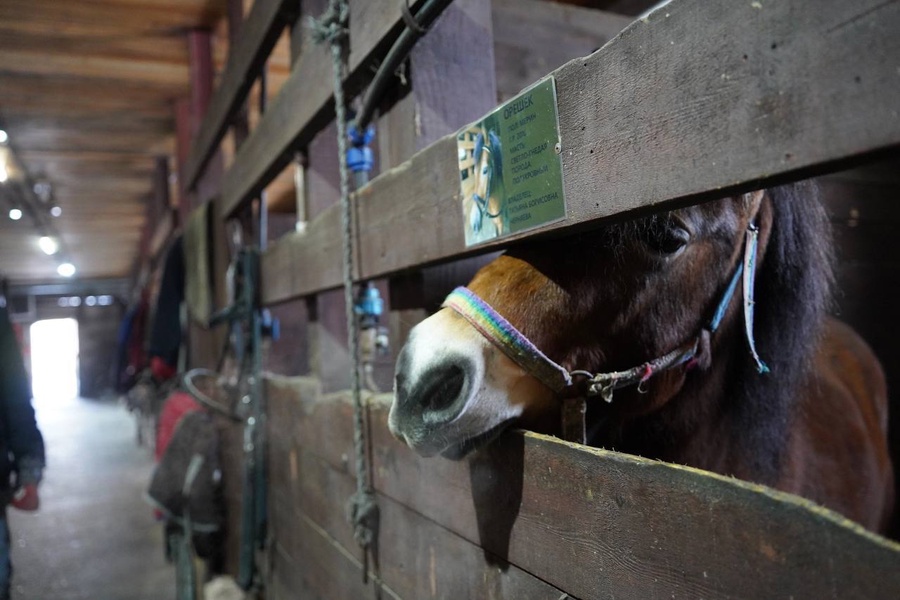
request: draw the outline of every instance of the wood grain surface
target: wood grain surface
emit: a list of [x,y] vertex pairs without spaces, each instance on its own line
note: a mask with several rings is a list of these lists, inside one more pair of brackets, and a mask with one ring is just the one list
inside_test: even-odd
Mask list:
[[[490,449],[464,462],[420,458],[390,436],[386,428],[387,396],[369,400],[373,470],[383,516],[379,555],[404,556],[404,544],[418,549],[417,557],[434,550],[436,562],[462,580],[478,580],[477,572],[487,564],[508,574],[519,569],[576,598],[896,598],[900,592],[900,546],[863,529],[831,512],[795,496],[702,471],[564,442],[551,437],[521,432],[508,433]],[[349,396],[342,394],[319,396],[311,379],[271,378],[268,383],[273,496],[290,499],[277,510],[302,512],[352,555],[355,547],[339,499],[351,493],[352,422]],[[389,587],[416,590],[400,597],[419,598],[429,596],[428,562],[400,561],[412,572]],[[443,530],[482,549],[479,560],[459,558],[436,532]],[[280,528],[287,537],[302,520],[283,513]],[[382,577],[391,571],[382,561]]]
[[[453,136],[442,138],[407,162],[373,180],[356,195],[360,279],[369,279],[427,264],[491,250],[531,236],[570,233],[609,219],[687,204],[826,171],[880,152],[896,152],[900,144],[900,82],[895,57],[900,55],[900,5],[872,0],[853,4],[832,0],[811,4],[801,2],[713,4],[696,0],[677,0],[634,24],[597,52],[556,69],[564,186],[568,213],[565,220],[468,250],[464,244]],[[267,271],[283,272],[302,264],[304,270],[336,271],[299,251],[288,265],[275,254],[264,257]],[[298,286],[264,294],[267,302],[275,302],[322,288]],[[288,246],[304,243],[288,237],[280,243]],[[315,283],[337,287],[339,278]],[[337,263],[338,255],[326,255],[324,260]]]

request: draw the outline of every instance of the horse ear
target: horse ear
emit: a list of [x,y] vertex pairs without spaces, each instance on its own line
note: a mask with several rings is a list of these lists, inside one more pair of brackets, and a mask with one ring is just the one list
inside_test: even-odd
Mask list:
[[499,152],[501,145],[501,141],[499,137],[492,128],[488,133],[489,140],[492,148],[495,152]]
[[480,160],[481,154],[484,148],[484,133],[479,132],[475,139],[475,144],[473,150],[473,157],[476,161]]
[[498,179],[502,181],[503,177],[502,166],[502,147],[500,138],[492,128],[488,133],[488,137],[493,155],[494,155],[493,165],[493,169]]

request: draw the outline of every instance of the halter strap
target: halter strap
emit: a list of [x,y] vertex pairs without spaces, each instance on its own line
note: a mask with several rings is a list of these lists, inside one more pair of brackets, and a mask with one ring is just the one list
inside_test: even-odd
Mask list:
[[754,331],[754,309],[755,305],[753,291],[755,286],[756,264],[757,258],[759,230],[754,223],[749,228],[746,234],[746,241],[743,265],[743,289],[750,292],[744,294],[744,321],[746,337],[751,355],[757,365],[757,369],[760,374],[766,373],[770,371],[767,365],[759,356],[755,344]]
[[468,321],[471,325],[521,367],[557,393],[561,392],[572,384],[571,376],[567,370],[550,359],[516,328],[473,292],[465,287],[458,287],[444,299],[442,306],[451,308]]
[[752,356],[760,373],[770,372],[756,351],[753,330],[754,301],[753,296],[758,245],[758,228],[752,224],[747,232],[743,259],[738,265],[710,321],[695,338],[662,356],[626,370],[595,374],[579,370],[569,371],[549,358],[524,335],[488,304],[466,287],[457,287],[443,302],[442,307],[449,307],[465,319],[486,338],[527,372],[559,394],[573,385],[573,376],[588,377],[587,395],[600,397],[611,403],[614,390],[631,385],[641,385],[657,373],[689,363],[695,358],[704,332],[714,333],[718,328],[736,291],[739,282],[743,282],[745,332]]

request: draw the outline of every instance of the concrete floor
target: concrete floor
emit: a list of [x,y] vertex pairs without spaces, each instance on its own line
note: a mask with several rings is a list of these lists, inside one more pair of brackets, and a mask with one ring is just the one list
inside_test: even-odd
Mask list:
[[149,450],[137,446],[135,440],[135,420],[122,406],[114,402],[75,399],[67,401],[40,401],[35,403],[39,425],[45,438],[48,466],[41,489],[41,509],[33,514],[8,509],[13,549],[13,600],[168,600],[175,596],[175,569],[164,560],[161,526],[152,519],[151,510],[142,497],[149,481],[153,463]]

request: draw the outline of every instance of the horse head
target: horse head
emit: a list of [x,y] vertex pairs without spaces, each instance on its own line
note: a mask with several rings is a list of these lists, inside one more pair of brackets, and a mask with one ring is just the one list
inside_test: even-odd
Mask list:
[[[744,258],[745,240],[749,228],[758,228],[758,263],[764,263],[774,223],[773,202],[761,191],[606,226],[565,240],[539,241],[516,246],[479,271],[467,287],[564,371],[616,372],[647,363],[687,344],[691,349],[690,362],[649,376],[638,386],[618,390],[602,421],[607,424],[622,423],[662,411],[689,386],[711,381],[720,385],[738,347],[747,355],[741,327],[742,302],[740,289],[732,299],[725,294]],[[537,431],[554,432],[559,424],[559,393],[507,355],[457,311],[445,307],[414,328],[397,362],[394,401],[388,421],[392,432],[420,454],[459,458],[490,441],[512,422]],[[721,329],[711,336],[707,325],[720,304],[723,312]],[[767,328],[776,330],[766,313],[761,318]],[[718,354],[723,369],[709,369]],[[578,390],[578,376],[565,394]]]
[[480,234],[486,224],[485,220],[490,219],[490,238],[503,232],[504,228],[502,207],[498,195],[497,184],[502,183],[503,178],[502,167],[502,143],[493,129],[485,131],[479,131],[475,136],[471,157],[465,156],[464,163],[472,162],[471,171],[471,198],[466,201],[469,218],[469,227],[474,234]]

